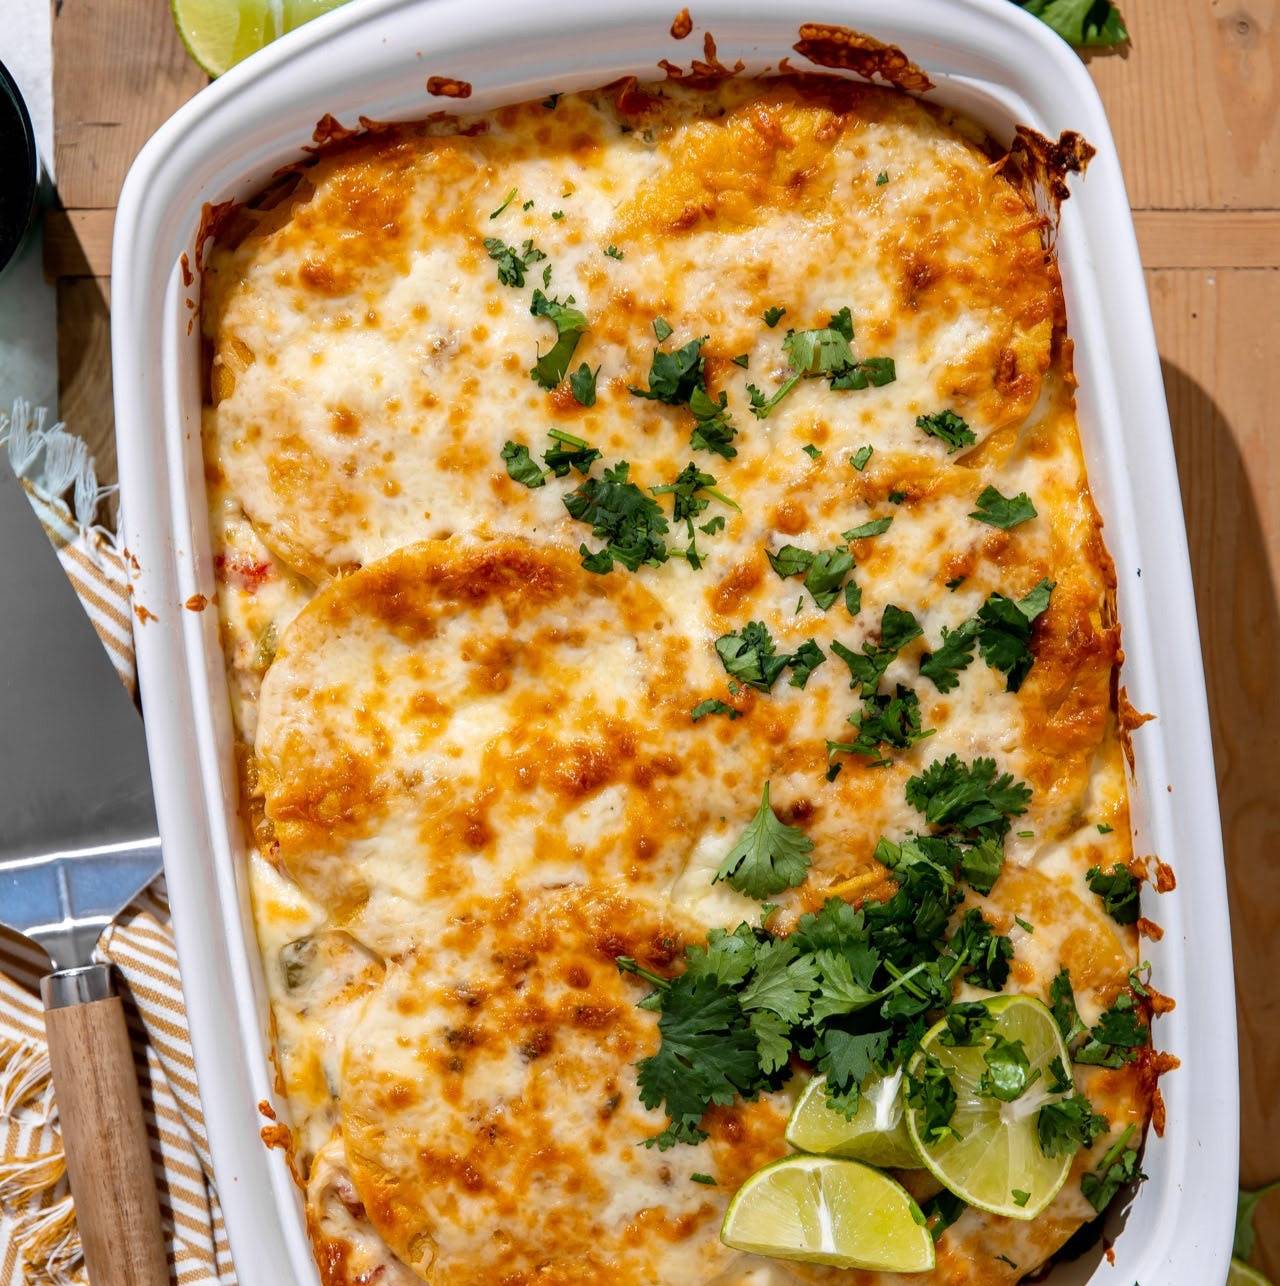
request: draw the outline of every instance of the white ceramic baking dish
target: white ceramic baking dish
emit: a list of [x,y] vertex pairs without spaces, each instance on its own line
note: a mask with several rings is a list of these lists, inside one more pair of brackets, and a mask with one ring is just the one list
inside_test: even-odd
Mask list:
[[1123,680],[1137,706],[1160,717],[1136,733],[1135,821],[1138,851],[1159,853],[1177,871],[1178,889],[1147,908],[1167,932],[1148,946],[1158,982],[1179,1004],[1155,1025],[1156,1043],[1183,1061],[1163,1082],[1169,1128],[1146,1145],[1149,1175],[1117,1233],[1112,1267],[1098,1254],[1054,1269],[1051,1282],[1155,1286],[1217,1286],[1225,1280],[1237,1176],[1238,1102],[1233,981],[1217,801],[1188,555],[1161,375],[1126,195],[1102,105],[1079,58],[1048,29],[1002,0],[695,0],[693,38],[677,44],[668,33],[679,0],[519,0],[357,0],[250,58],[189,103],[153,137],[133,166],[119,203],[114,244],[113,359],[126,544],[137,558],[135,600],[157,616],[137,630],[138,660],[169,886],[209,1139],[231,1242],[243,1286],[317,1282],[297,1195],[282,1154],[262,1146],[258,1102],[275,1102],[265,996],[247,901],[228,704],[214,613],[182,610],[190,594],[214,594],[200,448],[199,344],[190,322],[199,286],[185,284],[180,255],[192,261],[202,204],[247,197],[280,166],[298,158],[319,117],[409,119],[455,104],[425,93],[428,74],[471,82],[467,111],[607,82],[626,73],[655,77],[657,60],[699,56],[703,31],[713,32],[723,61],[763,72],[792,51],[800,21],[843,23],[900,46],[937,81],[930,98],[965,109],[1006,141],[1019,121],[1055,138],[1064,128],[1081,131],[1099,152],[1064,209],[1058,245],[1080,385],[1080,419],[1093,487],[1117,568],[1125,653]]

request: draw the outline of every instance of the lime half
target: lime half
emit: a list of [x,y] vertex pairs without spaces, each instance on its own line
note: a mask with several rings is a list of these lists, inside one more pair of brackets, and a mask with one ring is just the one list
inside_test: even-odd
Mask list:
[[863,1085],[857,1112],[850,1120],[827,1105],[825,1076],[810,1080],[794,1110],[786,1128],[786,1141],[798,1151],[860,1160],[875,1166],[897,1168],[920,1168],[922,1163],[909,1136],[902,1105],[903,1071],[899,1070],[888,1076],[875,1076]]
[[1258,1271],[1236,1258],[1232,1258],[1226,1286],[1271,1286],[1271,1282]]
[[[956,1108],[950,1124],[954,1133],[937,1142],[924,1139],[925,1123],[921,1109],[908,1105],[905,1115],[910,1135],[926,1166],[946,1188],[972,1206],[1007,1217],[1028,1221],[1040,1213],[1060,1190],[1071,1167],[1072,1155],[1049,1158],[1040,1149],[1036,1119],[1040,1107],[1063,1096],[1049,1091],[1051,1060],[1060,1058],[1065,1069],[1072,1065],[1053,1015],[1039,1000],[1017,994],[985,1002],[994,1023],[991,1031],[972,1046],[949,1046],[940,1039],[947,1027],[944,1019],[928,1032],[908,1071],[918,1076],[927,1055],[937,1059],[956,1094]],[[1022,1043],[1034,1080],[1018,1098],[1008,1102],[979,1093],[979,1084],[988,1068],[983,1055],[997,1037]]]
[[752,1175],[729,1203],[720,1237],[728,1247],[762,1255],[836,1267],[901,1273],[922,1272],[935,1267],[934,1245],[920,1210],[905,1189],[883,1173],[854,1161],[820,1156],[791,1156],[770,1164]]
[[171,11],[179,34],[191,57],[210,75],[216,77],[247,56],[309,20],[338,6],[343,0],[171,0]]

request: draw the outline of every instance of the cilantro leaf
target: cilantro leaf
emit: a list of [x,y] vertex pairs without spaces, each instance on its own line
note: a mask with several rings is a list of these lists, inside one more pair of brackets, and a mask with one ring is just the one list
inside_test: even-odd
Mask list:
[[1252,1190],[1240,1189],[1238,1198],[1233,1247],[1233,1253],[1237,1258],[1247,1261],[1253,1254],[1255,1239],[1254,1219],[1256,1208],[1260,1201],[1272,1192],[1280,1189],[1280,1180],[1276,1180],[1258,1189]]
[[955,831],[968,838],[1003,838],[1010,828],[1009,817],[1025,813],[1032,794],[1031,789],[1006,772],[997,777],[995,759],[980,757],[967,766],[953,753],[944,760],[934,760],[921,775],[910,778],[906,785],[906,798],[933,826]]
[[1019,1039],[1010,1040],[994,1033],[983,1052],[983,1058],[986,1068],[979,1081],[978,1092],[982,1095],[1004,1102],[1012,1102],[1020,1098],[1041,1075],[1039,1069],[1033,1072],[1023,1042]]
[[691,711],[691,721],[695,723],[712,714],[723,714],[728,716],[730,720],[734,721],[741,717],[741,712],[732,706],[718,699],[708,698],[696,704]]
[[831,644],[831,649],[850,668],[852,689],[861,686],[862,696],[871,696],[875,691],[888,666],[900,650],[922,632],[918,622],[912,613],[889,603],[883,610],[880,629],[880,643],[863,642],[861,653],[856,653],[836,639]]
[[740,992],[740,1002],[744,1011],[768,1010],[791,1025],[799,1024],[809,1013],[812,995],[818,990],[819,957],[802,952],[786,938],[774,940],[759,947],[756,953],[755,965],[749,980]]
[[779,320],[785,315],[787,310],[783,307],[771,306],[765,310],[762,319],[767,327],[772,328],[776,326]]
[[788,681],[790,686],[803,689],[815,669],[826,661],[826,657],[819,645],[812,639],[807,639],[801,645],[787,660],[792,672]]
[[967,620],[953,630],[943,627],[941,641],[936,651],[923,657],[920,666],[920,673],[931,680],[940,692],[946,693],[955,689],[959,683],[959,674],[972,662],[977,638],[978,626],[976,620]]
[[534,246],[531,239],[526,239],[518,251],[498,238],[490,237],[483,240],[484,247],[489,257],[497,263],[497,274],[499,283],[513,287],[522,287],[525,283],[525,272],[532,264],[547,259],[546,254]]
[[501,459],[505,462],[508,475],[514,480],[531,489],[546,485],[543,473],[531,456],[527,446],[507,439],[501,451]]
[[1003,867],[1004,851],[1000,841],[990,837],[984,837],[975,844],[961,849],[959,871],[968,884],[976,891],[985,895],[990,894]]
[[715,644],[716,652],[730,677],[760,691],[768,692],[789,662],[789,656],[776,654],[775,644],[764,622],[753,621],[736,633],[727,634],[717,639]]
[[557,333],[556,344],[545,354],[539,353],[534,366],[530,371],[530,376],[545,389],[552,389],[564,378],[575,349],[588,324],[584,314],[571,306],[574,301],[571,295],[564,302],[548,297],[539,289],[535,289],[530,311],[534,317],[545,317],[555,325]]
[[959,1137],[951,1127],[957,1104],[957,1094],[941,1063],[932,1055],[926,1055],[918,1075],[908,1075],[908,1104],[923,1116],[923,1121],[917,1123],[925,1139],[934,1144],[950,1137]]
[[788,544],[781,547],[776,554],[766,549],[766,555],[772,568],[781,579],[806,572],[814,559],[814,554],[798,546]]
[[508,192],[500,205],[488,215],[490,220],[495,219],[505,211],[517,195],[517,190],[514,186]]
[[750,1030],[757,1041],[757,1053],[762,1073],[770,1076],[788,1065],[791,1049],[788,1021],[765,1009],[759,1009],[749,1015]]
[[571,517],[591,525],[593,535],[606,541],[604,549],[590,553],[582,546],[584,569],[600,572],[611,571],[615,559],[634,572],[643,564],[661,565],[670,556],[664,538],[669,528],[658,504],[628,479],[629,463],[624,461],[604,470],[602,479],[587,477],[576,489],[563,496],[563,502]]
[[837,753],[855,754],[873,759],[878,764],[890,762],[879,752],[882,745],[903,750],[932,734],[932,730],[922,731],[918,699],[913,691],[899,684],[894,695],[876,693],[865,699],[862,710],[850,716],[848,721],[856,726],[859,735],[851,742],[827,741],[828,758]]
[[849,541],[877,536],[887,531],[893,523],[893,516],[891,515],[870,520],[840,534],[844,540]]
[[861,588],[851,579],[845,583],[843,592],[846,609],[851,617],[856,617],[860,611],[862,598]]
[[734,889],[759,901],[802,883],[808,870],[813,842],[804,832],[779,821],[770,804],[770,785],[767,781],[763,789],[761,803],[754,817],[721,863],[712,882],[727,880]]
[[971,1047],[976,1045],[993,1030],[995,1019],[987,1005],[982,1002],[963,1002],[950,1005],[945,1014],[946,1029],[939,1036],[940,1043],[949,1046]]
[[781,384],[767,399],[754,383],[748,383],[746,389],[752,414],[759,419],[767,418],[788,393],[797,385],[801,377],[799,374],[793,374]]
[[576,401],[585,408],[595,405],[597,394],[597,378],[600,366],[593,371],[585,361],[570,377],[570,387]]
[[979,495],[976,508],[968,516],[984,523],[1007,530],[1037,516],[1037,511],[1025,492],[1011,498],[1003,496],[996,487],[988,485]]
[[896,381],[896,365],[893,358],[876,356],[855,360],[849,368],[833,376],[831,380],[831,388],[837,390],[864,389],[870,386],[881,387]]
[[862,472],[865,468],[873,453],[874,448],[869,445],[863,445],[854,454],[851,458],[852,467],[857,471]]
[[659,343],[664,342],[673,333],[673,329],[664,317],[659,316],[654,319],[652,326],[656,337]]
[[1126,991],[1119,994],[1111,1006],[1101,1014],[1099,1020],[1089,1031],[1087,1041],[1073,1054],[1074,1062],[1117,1069],[1138,1059],[1138,1049],[1148,1044],[1149,1032],[1137,1011],[1132,994]]
[[848,1095],[855,1111],[857,1103],[857,1090],[870,1074],[887,1048],[890,1034],[888,1028],[865,1033],[853,1033],[836,1026],[829,1026],[823,1030],[818,1046],[816,1061],[819,1069],[827,1078],[830,1102],[830,1091]]
[[922,1203],[921,1209],[926,1218],[926,1225],[936,1243],[945,1231],[956,1222],[968,1207],[962,1199],[944,1189],[933,1197]]
[[948,453],[952,453],[964,446],[976,444],[976,437],[964,420],[953,411],[948,409],[931,415],[918,416],[915,424],[927,434],[940,440],[947,446]]
[[695,419],[695,425],[690,437],[690,446],[696,450],[705,450],[727,459],[735,458],[737,451],[731,444],[738,431],[727,411],[727,394],[721,390],[716,400],[708,394],[703,386],[699,384],[690,393],[688,405]]
[[1111,0],[1014,0],[1032,14],[1039,18],[1075,48],[1095,48],[1121,45],[1128,41],[1129,37],[1119,10]]
[[674,405],[687,405],[695,388],[703,387],[704,367],[701,349],[706,340],[705,336],[690,341],[680,349],[670,352],[656,348],[652,356],[647,389],[628,388],[633,395]]
[[854,566],[853,558],[845,548],[836,548],[820,551],[815,555],[806,572],[803,586],[810,592],[818,608],[826,612],[834,602],[846,577]]
[[969,908],[948,944],[953,954],[962,961],[968,972],[968,980],[972,985],[993,991],[1002,991],[1009,975],[1010,965],[1014,952],[1008,936],[997,935],[977,908]]
[[1141,882],[1121,863],[1114,863],[1109,874],[1100,866],[1090,867],[1085,877],[1089,889],[1102,900],[1104,910],[1118,923],[1124,925],[1136,923],[1139,915],[1139,894]]
[[1017,692],[1032,667],[1035,658],[1029,647],[1033,622],[1048,608],[1054,583],[1043,580],[1022,599],[1015,601],[997,592],[990,595],[978,612],[977,640],[980,652],[989,665],[1006,675],[1006,691]]
[[1068,1097],[1045,1104],[1037,1114],[1037,1133],[1040,1149],[1046,1157],[1060,1157],[1091,1146],[1095,1140],[1110,1129],[1106,1118],[1094,1112],[1092,1105],[1084,1094],[1077,1092]]
[[794,371],[802,375],[838,375],[853,365],[854,360],[850,345],[853,334],[850,310],[846,307],[831,318],[828,327],[804,331],[790,331],[784,339],[782,347]]
[[637,1076],[641,1102],[650,1109],[665,1106],[670,1122],[669,1128],[645,1144],[656,1144],[662,1151],[679,1142],[696,1143],[706,1136],[697,1126],[710,1105],[730,1105],[739,1094],[753,1094],[760,1067],[756,1035],[744,1018],[734,990],[714,979],[686,972],[672,979],[661,995],[662,1005],[658,1026],[661,1042],[658,1052],[641,1060]]
[[591,465],[603,455],[600,451],[589,446],[586,441],[559,429],[550,429],[549,436],[555,444],[544,453],[543,459],[546,466],[556,477],[565,477],[572,467],[585,477],[589,472]]
[[1084,1196],[1099,1214],[1106,1209],[1121,1187],[1132,1182],[1139,1182],[1148,1177],[1139,1169],[1137,1145],[1128,1146],[1136,1127],[1131,1122],[1122,1133],[1117,1141],[1104,1155],[1097,1171],[1086,1173],[1081,1179],[1081,1189]]
[[603,253],[608,257],[621,261],[624,257],[624,252],[618,249],[615,245],[611,244],[604,249]]
[[1077,1038],[1088,1030],[1079,1015],[1068,970],[1063,966],[1050,984],[1050,1008],[1065,1042],[1069,1048]]

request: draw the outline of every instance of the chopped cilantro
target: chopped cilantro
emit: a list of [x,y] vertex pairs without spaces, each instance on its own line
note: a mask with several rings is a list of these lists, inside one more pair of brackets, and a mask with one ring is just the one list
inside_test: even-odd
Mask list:
[[861,605],[861,589],[851,578],[844,586],[844,597],[846,609],[851,617],[856,617],[860,611]]
[[808,870],[813,842],[803,831],[785,824],[778,819],[770,804],[770,785],[766,781],[759,808],[752,820],[721,863],[712,882],[727,880],[735,890],[759,901],[802,883]]
[[581,551],[584,569],[601,573],[611,571],[615,559],[634,572],[643,564],[661,565],[670,556],[664,540],[668,527],[659,505],[628,479],[629,463],[623,461],[605,470],[601,479],[588,477],[574,490],[564,496],[563,501],[571,517],[591,525],[593,535],[607,542],[602,549],[591,553],[583,544]]
[[746,387],[751,411],[759,419],[766,419],[786,395],[793,389],[800,379],[800,375],[792,375],[767,399],[754,383],[748,383]]
[[1114,863],[1109,874],[1099,866],[1090,867],[1086,875],[1086,882],[1090,890],[1102,900],[1105,911],[1118,923],[1124,925],[1136,923],[1139,915],[1139,894],[1141,882],[1122,863]]
[[582,475],[587,475],[592,464],[602,456],[598,449],[590,447],[586,441],[559,429],[551,429],[548,436],[557,444],[548,449],[543,456],[544,464],[557,477],[565,477],[573,467]]
[[546,254],[534,246],[531,239],[526,239],[518,251],[498,238],[484,238],[483,243],[488,256],[498,264],[497,273],[499,283],[513,287],[523,287],[525,283],[525,271],[535,263],[547,259]]
[[1029,646],[1033,622],[1048,609],[1054,583],[1045,579],[1020,600],[1013,600],[997,592],[990,595],[979,611],[977,617],[977,643],[984,660],[991,666],[1006,675],[1006,691],[1017,692],[1031,669],[1035,658]]
[[1042,1074],[1038,1069],[1033,1071],[1023,1043],[1020,1039],[1011,1040],[994,1033],[983,1052],[983,1060],[986,1067],[979,1080],[978,1091],[980,1095],[1004,1102],[1012,1102],[1020,1098]]
[[1098,1022],[1089,1030],[1087,1039],[1073,1054],[1074,1062],[1117,1069],[1137,1059],[1139,1049],[1148,1043],[1149,1031],[1136,1010],[1134,998],[1129,991],[1120,993],[1111,1006],[1101,1014]]
[[603,253],[608,257],[621,261],[624,257],[624,252],[612,244],[605,248]]
[[509,191],[500,205],[488,215],[490,220],[495,219],[505,211],[517,195],[517,190],[514,186]]
[[946,1025],[939,1037],[940,1044],[956,1047],[973,1047],[992,1032],[995,1019],[988,1006],[981,1002],[960,1002],[949,1006],[944,1016]]
[[738,432],[727,411],[727,394],[722,390],[715,399],[699,384],[694,387],[689,397],[689,408],[696,421],[691,434],[690,443],[691,449],[708,451],[730,460],[737,455],[737,449],[730,444]]
[[995,486],[987,486],[979,495],[976,508],[968,516],[984,523],[1006,530],[1037,516],[1037,511],[1025,492],[1011,498],[1003,496]]
[[929,435],[939,439],[946,444],[949,453],[976,442],[976,437],[962,418],[949,409],[930,415],[917,417],[916,425]]
[[1121,1188],[1127,1184],[1144,1180],[1147,1176],[1141,1172],[1138,1162],[1138,1150],[1136,1145],[1130,1146],[1130,1141],[1135,1131],[1135,1125],[1131,1122],[1104,1155],[1097,1170],[1085,1174],[1081,1181],[1081,1192],[1099,1214],[1106,1209]]
[[1095,1140],[1110,1129],[1106,1118],[1094,1112],[1092,1105],[1084,1094],[1077,1092],[1068,1097],[1047,1103],[1037,1113],[1037,1134],[1041,1151],[1048,1157],[1057,1157],[1073,1153],[1081,1148],[1090,1148]]
[[770,328],[774,328],[788,310],[784,307],[771,306],[764,311],[763,320],[766,326]]
[[856,653],[838,641],[832,641],[831,649],[850,668],[852,689],[861,687],[862,695],[869,696],[874,693],[889,664],[905,645],[921,634],[921,629],[913,614],[892,604],[887,604],[882,613],[879,644],[864,641],[861,653]]
[[691,461],[671,483],[651,488],[653,495],[671,494],[673,499],[673,517],[675,522],[685,522],[690,543],[684,553],[691,565],[697,568],[701,565],[697,549],[693,520],[705,510],[713,498],[737,510],[737,504],[715,487],[716,479],[711,475],[703,472]]
[[673,329],[667,321],[660,316],[655,318],[652,324],[652,328],[659,343],[664,342],[673,333]]
[[785,578],[806,572],[814,559],[814,554],[798,546],[788,544],[781,547],[776,554],[766,549],[766,556],[776,574],[781,578]]
[[600,366],[593,371],[585,361],[570,377],[569,381],[571,390],[576,401],[585,408],[595,405],[597,394],[597,379]]
[[750,358],[748,353],[742,353],[732,358],[733,363],[745,369],[749,369]]
[[949,591],[953,592],[963,584],[967,577],[962,575],[954,578],[946,582],[945,586]]
[[810,458],[815,460],[822,456],[822,451],[812,443],[808,443],[801,448]]
[[952,691],[958,686],[960,673],[972,662],[977,638],[977,622],[969,619],[953,630],[943,627],[941,641],[936,651],[924,654],[920,666],[920,673],[931,680],[939,691],[945,693]]
[[856,726],[858,736],[851,742],[827,741],[828,758],[838,753],[855,754],[871,759],[874,767],[891,761],[881,753],[881,746],[899,749],[905,749],[931,734],[933,730],[922,730],[918,700],[915,693],[899,684],[894,694],[874,694],[864,699],[863,709],[850,716],[848,722]]
[[1107,834],[1112,833],[1114,828],[1109,823],[1097,823],[1097,830],[1099,834]]
[[656,348],[652,355],[647,390],[631,387],[629,391],[637,397],[660,401],[673,405],[686,405],[695,389],[703,386],[703,361],[701,350],[707,337],[701,337],[690,341],[680,349],[670,352]]
[[559,221],[563,219],[565,215],[563,210],[556,210],[551,213],[552,220]]
[[553,93],[543,100],[541,105],[548,110],[555,110],[556,107],[561,97],[561,93]]
[[926,1217],[926,1224],[934,1241],[938,1241],[947,1228],[956,1222],[968,1207],[962,1199],[944,1189],[935,1196],[924,1202],[921,1208]]
[[1008,773],[997,776],[995,759],[978,756],[968,766],[954,753],[930,764],[923,773],[908,780],[906,787],[906,800],[923,814],[932,826],[968,840],[1002,839],[1010,828],[1010,817],[1025,813],[1032,794],[1031,789]]
[[854,469],[860,472],[864,470],[872,455],[874,448],[869,445],[862,445],[853,455],[850,461]]
[[716,515],[704,524],[700,524],[698,529],[708,535],[716,534],[723,530],[726,525],[726,518],[722,515]]
[[708,698],[696,704],[691,711],[691,720],[695,723],[712,714],[723,714],[728,716],[731,722],[741,717],[741,712],[730,705],[718,699]]
[[1008,937],[996,934],[977,908],[969,908],[948,945],[954,955],[963,960],[967,971],[967,980],[973,985],[991,991],[1002,991],[1008,977],[1014,950]]
[[522,204],[522,210],[527,211],[533,208],[535,203],[533,199],[529,199]]
[[514,480],[531,489],[546,485],[543,473],[531,456],[527,446],[507,440],[501,451],[501,459],[505,462],[508,475]]
[[1079,1015],[1068,970],[1063,966],[1050,984],[1050,1008],[1065,1042],[1070,1047],[1079,1036],[1084,1034],[1087,1029]]
[[898,505],[907,499],[908,493],[901,490],[895,489],[888,492],[887,498],[889,502]]
[[842,538],[849,541],[877,536],[887,531],[893,523],[894,517],[890,515],[871,520],[842,533]]
[[908,1104],[923,1115],[922,1132],[925,1140],[931,1143],[938,1143],[949,1137],[961,1137],[950,1127],[957,1105],[957,1094],[939,1060],[932,1055],[926,1055],[920,1069],[920,1075],[908,1074]]
[[876,182],[877,187],[887,184],[889,181],[889,176],[887,171],[882,171],[877,175]]
[[712,1175],[699,1172],[694,1172],[689,1175],[691,1181],[705,1185],[715,1185],[717,1181]]
[[813,639],[808,639],[790,656],[789,663],[792,672],[788,681],[790,686],[803,689],[814,670],[826,660],[825,654]]
[[768,692],[789,662],[789,656],[775,654],[775,644],[764,622],[753,621],[736,633],[727,634],[718,638],[715,645],[717,653],[727,673],[733,678],[760,691]]
[[574,301],[571,295],[563,302],[546,296],[541,289],[535,289],[530,311],[533,316],[547,318],[556,326],[557,341],[546,354],[539,354],[529,376],[544,388],[552,389],[564,378],[573,354],[582,335],[587,330],[587,320],[584,314],[571,306]]

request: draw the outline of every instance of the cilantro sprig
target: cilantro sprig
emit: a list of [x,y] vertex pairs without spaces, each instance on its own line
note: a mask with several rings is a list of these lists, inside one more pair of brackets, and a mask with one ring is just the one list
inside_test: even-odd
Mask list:
[[791,685],[803,689],[814,669],[826,659],[818,643],[807,639],[794,654],[778,653],[775,642],[764,621],[752,621],[738,631],[721,636],[715,643],[716,652],[731,679],[762,692],[768,692],[787,667],[792,668]]
[[546,354],[539,353],[530,374],[531,378],[545,389],[553,389],[564,379],[573,355],[582,336],[589,326],[585,314],[573,307],[574,299],[571,294],[563,301],[548,297],[541,289],[535,289],[530,309],[532,316],[545,318],[555,325],[557,336],[555,344]]
[[760,805],[751,821],[720,864],[712,882],[726,881],[737,891],[758,901],[803,883],[808,869],[813,843],[801,830],[783,823],[772,809],[770,798],[770,782],[765,782]]

